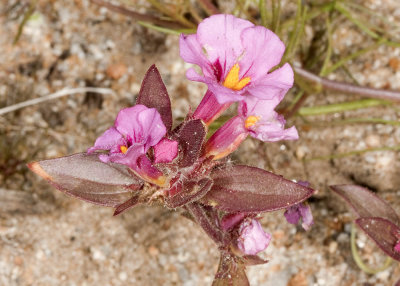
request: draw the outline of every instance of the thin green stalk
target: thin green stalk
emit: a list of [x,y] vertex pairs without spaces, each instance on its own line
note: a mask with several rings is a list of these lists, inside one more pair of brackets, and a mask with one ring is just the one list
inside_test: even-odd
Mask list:
[[383,100],[373,99],[364,99],[360,100],[333,104],[318,106],[307,107],[303,107],[299,109],[298,114],[302,116],[310,116],[327,114],[340,112],[359,109],[372,107],[386,105],[391,104],[388,102]]
[[386,41],[385,39],[380,39],[379,41],[366,48],[362,49],[351,54],[343,58],[338,61],[333,65],[330,67],[325,69],[320,75],[322,76],[326,76],[333,72],[347,62],[356,58],[371,51],[376,49]]
[[[396,28],[400,28],[400,25],[393,22],[389,20],[387,16],[384,16],[375,12],[368,8],[356,3],[354,3],[351,1],[343,1],[343,5],[353,8],[362,12],[366,14],[370,15],[379,19],[386,24],[392,26]],[[382,29],[382,30],[384,33],[386,29]],[[388,29],[392,32],[392,29]]]
[[296,94],[294,98],[291,102],[288,108],[288,110],[291,110],[293,108],[303,95],[304,94],[304,90],[303,89],[301,90]]
[[261,22],[262,26],[267,26],[268,24],[268,18],[266,6],[266,0],[259,0],[259,9],[261,18]]
[[388,256],[383,266],[380,267],[375,269],[368,266],[362,261],[362,259],[359,254],[358,251],[356,243],[355,225],[356,224],[352,223],[351,234],[351,250],[353,258],[359,268],[364,272],[368,274],[372,274],[374,275],[385,270],[391,265],[392,261],[393,260],[389,257]]
[[182,28],[181,24],[177,22],[163,20],[157,17],[149,15],[138,13],[127,8],[121,5],[115,5],[103,0],[90,0],[91,3],[104,7],[113,12],[121,14],[132,18],[138,21],[146,22],[151,23],[155,25],[165,27],[163,28],[176,29]]
[[211,1],[207,0],[197,0],[197,1],[206,13],[210,16],[214,14],[216,14],[220,13],[217,7],[214,6]]
[[14,37],[13,44],[14,45],[17,43],[22,34],[24,26],[25,26],[27,22],[33,14],[34,13],[37,1],[38,0],[31,1],[29,8],[25,14],[18,28],[16,36]]
[[[299,0],[297,2],[297,10],[294,24],[293,25],[292,31],[289,34],[289,43],[287,44],[285,53],[281,62],[286,62],[287,60],[291,55],[294,49],[294,47],[296,40],[296,34],[298,33],[298,29],[299,23],[301,19],[302,3],[302,2],[303,1]],[[272,10],[274,11],[274,7]],[[273,18],[274,20],[274,16],[273,14]]]
[[396,152],[400,151],[400,145],[396,145],[398,146],[390,147],[384,147],[370,148],[348,152],[335,154],[326,156],[318,156],[302,160],[305,162],[323,160],[327,160],[338,159],[347,157],[352,156],[359,155],[370,152],[385,151],[391,151]]
[[281,12],[281,1],[279,0],[272,0],[272,17],[271,30],[275,32],[277,32],[280,24]]
[[374,32],[365,24],[361,21],[353,17],[353,16],[350,11],[345,8],[341,3],[336,3],[335,8],[338,12],[339,12],[354,24],[360,29],[368,35],[375,39],[381,38],[379,36],[379,35]]
[[328,64],[329,66],[331,62],[332,50],[332,31],[331,26],[330,17],[327,17],[326,19],[327,35],[328,41],[328,45],[326,55],[321,69],[319,75],[321,76],[325,76],[327,75],[326,71],[328,68]]
[[170,17],[180,23],[184,26],[190,28],[196,28],[196,25],[185,18],[181,15],[177,13],[175,13],[166,7],[156,0],[147,0],[151,5],[162,13]]
[[307,8],[306,6],[302,6],[302,1],[298,0],[298,8],[296,14],[296,18],[294,26],[293,24],[293,29],[289,35],[289,42],[287,46],[286,51],[281,62],[282,63],[286,62],[289,58],[290,59],[295,52],[299,43],[299,39],[301,39],[301,37],[304,31],[304,27],[306,22]]
[[[305,21],[308,22],[319,16],[324,13],[332,11],[333,7],[332,2],[328,2],[330,3],[325,4],[322,6],[317,8],[313,8],[305,14]],[[283,30],[285,30],[294,25],[295,19],[291,18],[287,20],[283,22],[283,23],[281,26]]]
[[191,34],[196,33],[196,29],[178,29],[176,30],[158,26],[152,24],[147,22],[139,21],[137,23],[142,26],[153,30],[168,34],[179,35],[183,33],[186,34]]
[[312,126],[319,127],[325,127],[334,125],[338,125],[359,124],[379,124],[396,126],[400,126],[400,121],[394,120],[386,120],[379,118],[347,118],[349,119],[330,121],[309,121],[307,120],[304,125],[314,127]]

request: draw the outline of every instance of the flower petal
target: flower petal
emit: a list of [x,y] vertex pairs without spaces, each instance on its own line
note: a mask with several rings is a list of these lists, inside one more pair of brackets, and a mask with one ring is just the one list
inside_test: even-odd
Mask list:
[[209,125],[223,113],[231,104],[231,103],[220,104],[217,100],[215,95],[209,90],[208,89],[202,100],[196,109],[193,115],[193,118],[198,119],[202,119],[207,126]]
[[89,153],[93,153],[94,151],[101,150],[109,150],[113,149],[113,147],[124,144],[124,139],[122,135],[113,127],[107,129],[101,136],[97,138],[93,147],[89,148],[87,152]]
[[[245,127],[249,132],[251,136],[260,140],[272,142],[282,140],[298,140],[298,134],[296,128],[292,127],[288,129],[284,129],[284,127],[286,122],[283,117],[274,111],[275,107],[279,104],[280,100],[279,98],[274,98],[270,100],[260,100],[254,97],[248,96],[243,102],[239,104],[238,113],[245,122]],[[252,117],[256,118],[251,125],[247,125],[247,119]]]
[[279,64],[285,50],[285,45],[276,34],[262,26],[255,26],[243,30],[241,34],[241,39],[245,52],[242,59],[240,60],[241,68],[241,77],[247,76],[251,78],[252,81],[256,81],[266,75],[271,68]]
[[228,155],[237,149],[241,143],[245,140],[248,134],[247,130],[244,127],[243,120],[238,115],[228,121],[214,133],[206,143],[204,152],[205,156],[214,156],[214,160],[222,158]]
[[226,75],[236,62],[243,52],[243,48],[241,40],[241,34],[243,30],[254,25],[249,21],[237,18],[232,15],[219,14],[209,17],[199,24],[197,32],[197,39],[201,46],[205,49],[208,60],[213,63],[219,60],[224,72],[224,79]]
[[184,61],[190,63],[202,66],[207,63],[208,63],[208,61],[203,52],[200,44],[197,40],[197,36],[196,34],[188,35],[181,34],[179,42],[180,46],[180,55]]
[[134,136],[134,135],[141,126],[141,125],[137,118],[138,113],[147,109],[148,109],[146,106],[138,104],[138,105],[120,110],[115,121],[115,128],[123,135],[127,137],[128,137],[131,141]]
[[108,161],[125,165],[131,167],[129,168],[133,168],[137,165],[137,161],[138,157],[145,153],[145,151],[143,145],[133,145],[128,148],[125,154],[123,153],[118,153],[110,154],[108,157]]
[[276,97],[280,100],[282,100],[288,90],[293,86],[294,76],[293,70],[289,64],[285,64],[285,65],[271,73],[270,73],[259,79],[255,82],[253,82],[248,86],[247,91],[250,94],[260,99],[268,100]]
[[159,142],[166,132],[166,128],[158,111],[154,108],[148,108],[145,106],[140,104],[129,108],[122,109],[119,113],[115,122],[115,126],[118,131],[127,137],[131,144],[139,143],[145,145],[145,151],[147,151],[150,146],[153,146]]
[[154,146],[154,163],[168,163],[172,161],[177,157],[178,153],[178,142],[164,138],[159,143]]
[[257,219],[253,219],[250,221],[244,221],[241,225],[239,230],[238,247],[244,254],[249,255],[255,255],[261,251],[267,248],[269,244],[271,239],[271,235],[267,233],[263,230],[261,225]]
[[145,139],[145,150],[147,151],[149,147],[157,144],[162,138],[166,133],[166,128],[164,124],[158,111],[153,108],[141,111],[138,115],[138,121],[142,129],[142,133]]

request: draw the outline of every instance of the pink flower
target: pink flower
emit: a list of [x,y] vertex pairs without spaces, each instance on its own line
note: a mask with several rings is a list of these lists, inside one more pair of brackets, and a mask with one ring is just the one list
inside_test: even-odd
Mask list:
[[240,102],[238,109],[238,116],[234,117],[227,122],[212,135],[206,144],[205,151],[205,156],[214,156],[214,160],[224,157],[235,151],[248,135],[265,142],[273,142],[281,140],[298,140],[298,132],[294,126],[284,130],[285,121],[283,117],[275,112],[274,109],[278,104],[280,100],[276,98],[269,100],[260,100],[254,97],[247,97],[244,101]]
[[200,23],[196,34],[190,35],[181,35],[180,42],[180,55],[187,62],[198,65],[202,71],[201,76],[192,68],[187,71],[187,79],[207,83],[209,90],[213,93],[220,104],[244,100],[246,94],[262,99],[272,99],[276,97],[281,100],[287,91],[293,84],[293,72],[289,64],[285,64],[280,68],[270,73],[271,69],[280,63],[285,47],[278,37],[271,31],[261,26],[255,26],[250,22],[233,16],[220,14],[209,17]]
[[146,153],[150,147],[156,145],[163,137],[166,133],[166,128],[161,119],[159,112],[153,108],[148,108],[143,105],[135,105],[135,106],[123,109],[119,112],[114,124],[114,126],[105,131],[96,141],[93,147],[88,149],[88,154],[98,150],[102,150],[109,151],[109,153],[98,155],[103,162],[113,162],[123,164],[133,168],[137,168],[137,159]]
[[261,225],[258,220],[254,219],[250,219],[252,220],[247,220],[243,221],[239,228],[239,237],[237,241],[238,247],[244,254],[249,255],[255,255],[260,252],[266,249],[269,244],[271,239],[271,235],[267,233],[263,230]]
[[284,128],[286,122],[282,115],[280,115],[274,111],[275,107],[279,104],[280,100],[277,97],[270,100],[262,100],[252,97],[247,97],[245,101],[243,101],[239,104],[238,111],[239,116],[242,118],[245,128],[251,136],[262,141],[272,142],[282,140],[297,140],[299,137],[296,128],[293,126],[287,129]]
[[[291,224],[297,224],[300,220],[301,218],[302,222],[302,226],[306,231],[310,229],[310,228],[314,223],[313,217],[310,206],[309,205],[302,202],[302,203],[297,204],[290,207],[285,211],[284,215],[287,221]],[[299,181],[298,184],[307,187],[311,186],[310,185],[310,183],[306,181]]]
[[314,223],[313,217],[310,206],[304,203],[300,203],[298,204],[290,207],[285,211],[284,215],[287,221],[291,224],[296,224],[298,223],[301,218],[302,220],[302,227],[307,231]]

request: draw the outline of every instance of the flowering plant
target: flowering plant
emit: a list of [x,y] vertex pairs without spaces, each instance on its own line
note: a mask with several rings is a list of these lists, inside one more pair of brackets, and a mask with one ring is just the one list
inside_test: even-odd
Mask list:
[[[273,173],[254,167],[233,164],[225,158],[233,152],[248,135],[263,141],[293,140],[299,138],[295,127],[284,129],[285,120],[273,110],[293,83],[293,71],[288,63],[271,73],[269,70],[281,62],[284,46],[277,36],[267,29],[229,15],[215,15],[203,21],[199,26],[197,34],[181,37],[181,56],[185,61],[199,65],[203,73],[202,77],[190,69],[187,74],[189,79],[205,82],[208,86],[208,91],[193,114],[188,114],[182,123],[173,126],[170,98],[156,66],[152,65],[145,76],[135,105],[119,112],[113,126],[106,130],[86,152],[60,158],[30,163],[29,167],[61,191],[88,202],[114,208],[115,216],[138,204],[158,204],[170,209],[180,208],[184,214],[200,226],[217,245],[221,253],[220,263],[213,285],[248,285],[245,266],[268,262],[256,255],[268,246],[271,236],[264,232],[258,218],[259,213],[287,209],[285,216],[290,223],[297,223],[302,217],[304,229],[308,229],[313,222],[310,208],[302,202],[315,192],[306,184],[293,182]],[[208,127],[231,103],[239,100],[238,114],[230,119],[207,140]]]

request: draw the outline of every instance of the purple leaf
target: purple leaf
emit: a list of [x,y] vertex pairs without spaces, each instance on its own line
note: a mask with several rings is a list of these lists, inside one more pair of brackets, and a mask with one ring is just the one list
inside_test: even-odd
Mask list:
[[206,134],[206,127],[204,123],[199,119],[186,121],[179,129],[178,134],[178,141],[180,145],[181,150],[180,155],[181,157],[179,163],[179,167],[187,167],[193,165],[199,157],[200,153]]
[[211,177],[214,181],[212,188],[202,200],[203,203],[214,206],[216,208],[228,212],[244,212],[248,213],[267,212],[289,207],[299,203],[311,196],[314,191],[309,188],[285,179],[282,177],[258,168],[241,165],[215,170],[211,173]]
[[354,185],[336,185],[330,187],[334,192],[344,199],[357,215],[359,217],[378,217],[385,218],[389,220],[398,225],[399,225],[400,220],[398,216],[391,206],[376,195],[367,189],[360,186]]
[[125,202],[117,206],[114,212],[113,216],[116,216],[137,205],[139,202],[139,196],[137,195],[135,196],[134,196]]
[[204,178],[199,181],[188,181],[178,182],[171,188],[171,192],[176,194],[168,198],[167,203],[170,208],[175,208],[198,200],[204,196],[211,188],[213,181],[208,178]]
[[400,253],[394,250],[395,246],[399,240],[400,234],[400,228],[394,224],[390,221],[386,219],[378,217],[361,217],[355,221],[358,226],[371,238],[372,238],[379,247],[388,255],[394,259],[400,261]]
[[171,104],[169,96],[166,88],[163,82],[160,74],[158,70],[155,65],[152,65],[147,72],[143,80],[139,95],[137,99],[136,104],[140,104],[144,105],[149,108],[155,108],[160,114],[163,122],[168,131],[170,131],[172,126],[172,119]]
[[113,207],[116,207],[130,199],[142,185],[142,181],[129,172],[128,167],[119,164],[111,163],[103,163],[98,158],[98,154],[94,154],[78,153],[70,156],[30,163],[28,166],[31,170],[41,176],[58,189],[67,194],[95,204]]
[[218,269],[213,282],[211,286],[250,286],[245,270],[245,265],[240,263],[240,264],[236,262],[236,259],[232,255],[221,253],[221,255]]

